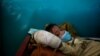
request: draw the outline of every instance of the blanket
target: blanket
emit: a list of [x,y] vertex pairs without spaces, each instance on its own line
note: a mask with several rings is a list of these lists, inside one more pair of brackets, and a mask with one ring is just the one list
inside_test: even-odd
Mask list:
[[[78,39],[80,40],[77,44],[75,44],[74,48],[76,49],[77,56],[100,56],[100,42],[97,41],[94,41],[94,40],[85,40],[85,39]],[[81,42],[80,41],[81,41]],[[80,42],[80,43],[79,43]]]

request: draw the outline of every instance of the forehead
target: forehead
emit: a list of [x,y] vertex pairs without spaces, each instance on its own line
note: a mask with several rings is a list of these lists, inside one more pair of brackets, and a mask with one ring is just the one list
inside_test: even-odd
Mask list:
[[55,26],[51,29],[54,30],[59,30],[61,29],[57,26]]
[[53,26],[53,28],[60,28],[57,26]]

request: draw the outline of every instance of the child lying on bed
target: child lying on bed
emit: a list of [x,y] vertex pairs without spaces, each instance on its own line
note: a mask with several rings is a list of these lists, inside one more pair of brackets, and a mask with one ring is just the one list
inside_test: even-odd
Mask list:
[[[69,32],[65,30],[61,30],[58,26],[59,25],[54,24],[50,24],[46,26],[45,29],[45,30],[50,32],[54,34],[59,37],[62,41],[70,44],[72,45],[73,45],[73,44],[73,43],[72,44],[69,42],[72,42],[74,41],[75,37],[72,37],[70,33]],[[76,40],[75,42],[74,45],[76,43],[78,42]]]
[[71,45],[69,46],[72,46],[78,54],[78,56],[95,56],[100,55],[100,42],[98,42],[90,40],[81,39],[76,37],[72,37],[70,33],[69,32],[64,30],[60,30],[60,28],[55,24],[48,24],[50,25],[46,26],[45,30],[50,32],[54,34],[59,37],[62,41],[67,43]]
[[49,46],[53,48],[57,49],[63,52],[65,55],[70,54],[71,56],[71,54],[75,56],[76,54],[74,49],[72,48],[74,47],[70,47],[72,46],[65,44],[67,43],[62,42],[60,38],[53,34],[47,31],[43,30],[34,30],[34,32],[32,34],[32,39],[34,39],[37,44],[42,44],[44,46]]

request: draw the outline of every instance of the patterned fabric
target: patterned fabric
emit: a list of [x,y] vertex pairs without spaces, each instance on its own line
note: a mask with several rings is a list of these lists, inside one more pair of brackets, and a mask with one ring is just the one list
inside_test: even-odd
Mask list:
[[91,40],[86,40],[82,39],[84,40],[81,39],[81,43],[76,44],[74,48],[75,48],[78,55],[76,56],[100,56],[100,42],[95,41]]
[[[69,50],[70,50],[69,53],[72,53],[72,51],[71,50],[74,50],[77,56],[100,56],[100,42],[97,41],[94,41],[94,40],[86,40],[86,39],[80,38],[78,37],[74,40],[74,45],[72,46],[73,48],[70,47]],[[66,43],[70,43],[69,45],[71,46],[72,41],[70,41]],[[68,51],[64,51],[64,53],[68,52]],[[65,47],[68,48],[68,47]],[[68,50],[68,49],[65,49]],[[71,52],[70,52],[71,51]]]
[[66,55],[72,56],[76,56],[76,53],[74,48],[64,42],[62,42],[62,46],[58,49],[60,50]]

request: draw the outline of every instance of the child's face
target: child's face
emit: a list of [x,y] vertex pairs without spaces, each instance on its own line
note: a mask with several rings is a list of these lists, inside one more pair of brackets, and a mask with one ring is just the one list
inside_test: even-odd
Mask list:
[[58,26],[54,26],[52,29],[52,33],[58,36],[60,35],[60,28]]

